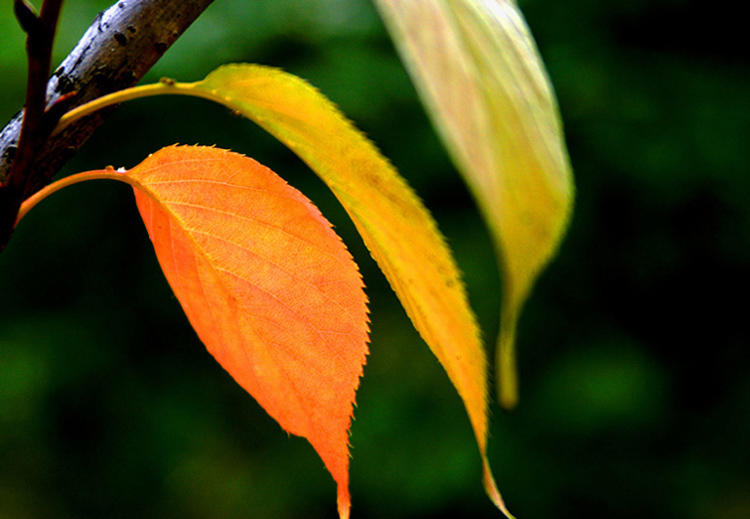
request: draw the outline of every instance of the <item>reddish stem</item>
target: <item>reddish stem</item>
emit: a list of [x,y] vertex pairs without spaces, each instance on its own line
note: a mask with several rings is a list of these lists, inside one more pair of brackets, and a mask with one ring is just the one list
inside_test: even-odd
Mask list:
[[23,28],[27,33],[26,47],[28,59],[28,72],[26,100],[23,123],[21,129],[17,152],[7,183],[14,188],[22,191],[29,177],[33,160],[41,144],[49,136],[43,134],[52,131],[48,124],[44,124],[47,82],[50,74],[52,48],[58,19],[63,0],[45,0],[39,16],[35,17],[29,6],[22,0],[15,0],[15,11]]
[[[12,232],[12,227],[21,204],[25,187],[30,178],[35,158],[54,127],[54,123],[47,122],[46,99],[47,82],[50,72],[52,49],[55,33],[63,0],[45,0],[38,16],[24,0],[14,0],[14,10],[21,26],[27,33],[26,49],[28,58],[28,73],[25,109],[16,153],[6,183],[0,187],[0,221],[5,225],[0,230],[0,252]],[[59,110],[55,110],[51,115],[60,117]]]

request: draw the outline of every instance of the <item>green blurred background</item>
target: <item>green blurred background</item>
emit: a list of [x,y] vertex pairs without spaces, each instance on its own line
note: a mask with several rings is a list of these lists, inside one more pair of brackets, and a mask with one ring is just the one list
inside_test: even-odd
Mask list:
[[[745,30],[736,7],[683,0],[636,0],[629,2],[527,0],[521,4],[557,88],[578,189],[576,214],[561,253],[541,279],[523,316],[519,336],[522,405],[511,415],[494,406],[490,458],[508,505],[520,518],[654,518],[747,519],[750,515],[750,360],[746,304],[750,278],[750,52],[734,40]],[[335,487],[319,459],[306,441],[288,436],[222,370],[199,343],[162,276],[126,185],[93,181],[64,190],[44,202],[26,218],[0,259],[0,519],[49,518],[335,518]],[[121,106],[61,174],[113,165],[131,167],[160,147],[175,143],[217,145],[258,158],[314,200],[337,228],[361,265],[372,307],[372,341],[352,428],[351,487],[355,518],[500,517],[483,494],[476,446],[460,401],[441,368],[414,330],[336,201],[291,153],[246,121],[202,100],[157,98]],[[255,62],[278,66],[308,79],[342,107],[398,167],[433,210],[464,271],[471,298],[490,348],[497,333],[500,283],[487,233],[472,201],[431,128],[369,0],[217,0],[149,74],[195,81],[225,62]],[[23,103],[25,70],[22,35],[11,14],[11,2],[2,2],[0,17],[0,121],[6,122]],[[68,0],[64,6],[55,63],[66,55],[108,0]]]

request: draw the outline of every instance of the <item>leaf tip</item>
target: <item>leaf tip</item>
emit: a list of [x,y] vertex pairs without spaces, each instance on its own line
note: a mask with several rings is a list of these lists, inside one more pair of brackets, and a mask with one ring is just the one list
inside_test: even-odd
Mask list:
[[483,461],[483,484],[487,494],[495,506],[509,519],[516,519],[508,510],[500,493],[491,471],[488,460],[484,456]]
[[338,487],[338,491],[337,502],[339,518],[342,519],[349,519],[350,515],[351,503],[350,496],[347,485],[339,484]]

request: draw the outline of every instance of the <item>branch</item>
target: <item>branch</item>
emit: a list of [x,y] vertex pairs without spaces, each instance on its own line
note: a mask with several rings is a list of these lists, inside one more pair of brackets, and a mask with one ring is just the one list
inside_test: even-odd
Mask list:
[[[122,0],[99,15],[73,50],[54,73],[47,84],[46,110],[54,109],[62,102],[70,103],[69,107],[77,106],[106,94],[135,85],[213,0]],[[8,240],[15,220],[15,210],[20,202],[50,182],[56,173],[102,122],[107,112],[92,115],[73,124],[49,140],[40,148],[32,166],[21,183],[24,187],[20,194],[6,188],[17,148],[23,115],[21,110],[0,133],[0,203],[0,252]],[[21,181],[13,179],[16,185]]]

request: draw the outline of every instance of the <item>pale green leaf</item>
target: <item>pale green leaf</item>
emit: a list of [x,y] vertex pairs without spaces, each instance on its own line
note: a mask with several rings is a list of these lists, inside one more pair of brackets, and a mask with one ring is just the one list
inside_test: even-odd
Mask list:
[[515,330],[519,314],[536,278],[557,250],[571,213],[574,188],[554,94],[530,32],[515,2],[508,0],[375,0],[381,12],[422,98],[457,166],[473,192],[490,228],[501,260],[504,283],[498,357],[500,402],[507,407],[513,407],[518,399],[514,355]]

